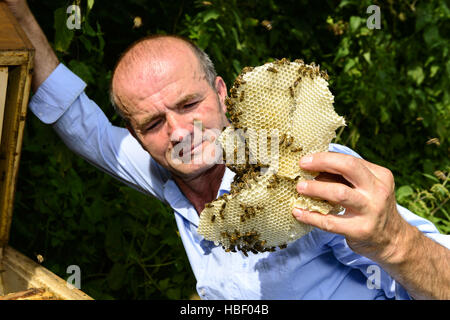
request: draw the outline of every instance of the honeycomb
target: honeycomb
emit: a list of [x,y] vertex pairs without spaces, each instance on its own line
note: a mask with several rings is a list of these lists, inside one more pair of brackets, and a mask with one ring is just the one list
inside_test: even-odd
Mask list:
[[297,181],[314,179],[319,173],[301,170],[298,163],[301,157],[318,152],[327,151],[329,144],[334,137],[336,129],[345,125],[344,119],[335,112],[333,106],[334,98],[328,87],[328,74],[313,63],[309,65],[300,60],[291,61],[283,59],[256,67],[246,67],[236,79],[225,101],[232,125],[225,128],[217,140],[223,150],[223,159],[227,167],[236,173],[229,194],[225,194],[205,206],[200,215],[198,233],[228,251],[234,252],[241,251],[246,255],[250,252],[256,253],[285,248],[289,242],[296,240],[311,231],[312,227],[299,222],[291,215],[294,207],[322,213],[339,212],[342,208],[322,200],[297,194],[296,187]]

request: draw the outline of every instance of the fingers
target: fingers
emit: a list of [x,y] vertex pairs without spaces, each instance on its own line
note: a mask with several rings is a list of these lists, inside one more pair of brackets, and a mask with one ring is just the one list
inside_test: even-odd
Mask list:
[[374,185],[376,177],[368,168],[361,159],[348,155],[330,152],[323,152],[303,157],[300,161],[300,168],[310,171],[316,171],[342,175],[349,182],[354,186],[362,188],[365,190],[371,190],[371,187]]
[[307,181],[300,181],[297,185],[297,191],[301,194],[312,197],[317,197],[343,206],[343,207],[361,211],[367,204],[366,198],[358,191],[344,184],[340,183],[309,180]]
[[337,183],[336,182],[344,184],[350,187],[353,187],[353,185],[340,175],[328,173],[326,172],[320,172],[319,175],[314,178],[314,180],[318,181],[333,182]]
[[316,212],[311,212],[296,208],[293,210],[293,214],[296,219],[301,222],[318,228],[325,231],[345,235],[352,234],[352,226],[354,226],[354,221],[347,216],[347,212],[345,215],[339,215],[341,216],[330,214],[326,215]]

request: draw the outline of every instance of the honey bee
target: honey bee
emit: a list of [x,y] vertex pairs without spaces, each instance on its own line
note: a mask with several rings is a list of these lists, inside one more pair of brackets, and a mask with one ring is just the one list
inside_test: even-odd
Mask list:
[[36,258],[39,264],[40,263],[41,264],[44,260],[43,256],[41,254],[37,254],[36,257]]
[[297,87],[300,82],[301,82],[302,78],[303,77],[298,77],[294,83],[294,85],[292,86]]
[[246,84],[246,81],[241,77],[243,76],[239,76],[238,79],[237,77],[234,83],[235,87],[237,88],[241,85]]
[[281,137],[279,143],[279,145],[282,145],[284,142],[286,138],[286,134],[284,133]]
[[245,93],[243,89],[240,94],[239,100],[241,103],[244,99],[244,97]]
[[434,170],[434,175],[440,179],[442,180],[446,180],[447,177],[444,172],[443,172],[439,170],[435,171]]
[[213,215],[211,217],[211,223],[214,223],[216,217],[217,216]]
[[286,147],[289,147],[293,142],[293,137],[289,137],[286,142]]
[[278,72],[275,68],[271,67],[269,67],[268,66],[267,71],[274,73],[277,73]]
[[302,147],[295,147],[297,148],[293,148],[292,147],[291,152],[301,152],[303,150]]
[[281,245],[279,247],[280,249],[284,249],[288,246],[285,244]]
[[237,94],[237,89],[235,88],[231,88],[230,90],[230,94],[232,98],[236,98],[238,97]]
[[426,143],[428,145],[432,144],[436,144],[438,147],[440,144],[439,138],[433,138],[429,139]]
[[206,209],[207,208],[211,208],[215,206],[211,203],[209,203],[205,204]]
[[292,87],[289,87],[290,96],[293,98],[294,98],[294,91]]
[[323,70],[321,74],[324,79],[328,81],[329,79],[329,75],[328,75],[326,70]]
[[279,181],[277,175],[273,175],[273,176],[269,178],[267,188],[273,188],[277,186],[278,186]]
[[250,72],[255,68],[247,66],[243,68],[241,72],[243,74],[249,72]]
[[220,214],[221,219],[224,219],[224,211],[226,204],[225,202],[224,202],[221,207],[219,211],[219,216]]
[[304,61],[301,59],[296,59],[293,61],[299,64],[304,64]]

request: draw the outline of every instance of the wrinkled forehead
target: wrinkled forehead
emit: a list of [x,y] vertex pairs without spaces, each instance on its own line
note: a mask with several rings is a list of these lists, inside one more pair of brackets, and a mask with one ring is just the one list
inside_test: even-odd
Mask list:
[[163,41],[155,40],[151,40],[147,43],[139,44],[124,55],[113,74],[112,87],[115,97],[120,100],[127,99],[142,99],[165,87],[169,83],[184,80],[200,80],[205,78],[204,73],[196,56],[190,47],[179,40],[167,39]]

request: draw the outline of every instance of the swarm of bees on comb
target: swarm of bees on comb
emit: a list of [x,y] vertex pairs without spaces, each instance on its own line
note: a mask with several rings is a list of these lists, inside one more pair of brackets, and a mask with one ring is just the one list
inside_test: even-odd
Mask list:
[[290,61],[285,58],[256,67],[245,67],[235,81],[225,101],[232,125],[226,128],[217,139],[223,149],[223,156],[226,166],[236,173],[229,194],[225,194],[208,204],[201,213],[198,231],[206,239],[221,245],[228,252],[242,251],[247,257],[248,252],[257,253],[286,248],[287,244],[298,239],[311,231],[312,227],[299,222],[291,215],[294,207],[326,214],[343,210],[340,206],[333,205],[323,200],[300,195],[296,190],[296,185],[299,181],[314,179],[319,173],[301,170],[298,163],[301,157],[318,152],[328,151],[329,144],[334,137],[336,129],[345,125],[345,120],[335,112],[333,106],[334,98],[328,87],[328,74],[315,64],[305,64],[303,60]]

